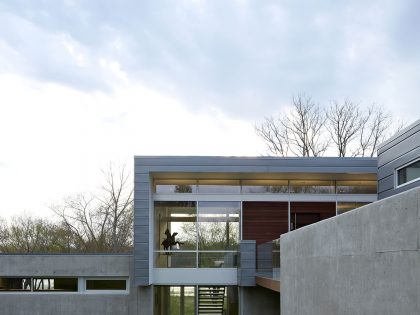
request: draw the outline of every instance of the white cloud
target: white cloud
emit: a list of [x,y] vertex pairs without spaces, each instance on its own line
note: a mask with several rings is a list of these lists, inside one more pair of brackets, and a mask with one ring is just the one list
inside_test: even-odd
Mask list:
[[2,195],[2,205],[0,215],[4,216],[24,210],[45,215],[48,211],[46,205],[58,201],[66,195],[78,192],[91,190],[100,185],[100,169],[105,169],[110,162],[131,167],[134,155],[257,155],[265,151],[254,133],[252,125],[245,121],[231,119],[215,107],[197,114],[192,113],[178,101],[164,96],[137,83],[120,84],[111,95],[100,92],[90,93],[55,84],[38,83],[12,75],[0,75],[1,97],[0,131],[3,163],[7,163],[7,167],[0,168],[0,191],[8,192]]
[[253,123],[289,104],[293,94],[304,93],[325,104],[334,99],[351,99],[369,104],[374,102],[385,105],[394,114],[411,121],[420,116],[419,98],[420,60],[418,53],[418,4],[414,1],[398,2],[389,0],[368,2],[356,0],[345,2],[279,1],[181,1],[176,3],[168,1],[87,2],[50,0],[41,2],[7,1],[0,3],[0,142],[0,191],[4,191],[0,215],[19,210],[44,211],[45,205],[67,194],[91,189],[99,184],[99,170],[107,166],[109,161],[131,165],[133,154],[206,155],[260,155],[266,150],[253,132]]

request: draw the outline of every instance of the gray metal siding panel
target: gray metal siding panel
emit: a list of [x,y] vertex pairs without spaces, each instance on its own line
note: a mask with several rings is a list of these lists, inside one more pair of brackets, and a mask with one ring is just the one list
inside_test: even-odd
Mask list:
[[380,145],[378,149],[378,155],[382,154],[385,151],[393,147],[398,143],[405,139],[409,138],[413,134],[420,131],[420,120],[418,120],[413,123],[404,129],[399,132],[395,135],[381,144]]
[[378,200],[381,199],[395,195],[405,191],[407,191],[413,188],[420,187],[420,181],[418,181],[410,184],[408,184],[398,188],[384,191],[378,194]]
[[420,157],[420,147],[418,147],[414,149],[405,153],[404,155],[397,158],[389,163],[386,164],[379,167],[378,172],[378,179],[381,179],[392,174],[394,174],[395,169],[409,162],[414,160],[419,157]]
[[137,286],[145,286],[150,284],[149,267],[149,246],[150,242],[149,227],[150,214],[149,216],[150,202],[150,177],[149,173],[139,173],[135,172],[135,181],[134,202],[135,206],[134,229],[135,238],[134,239],[135,278],[135,282]]
[[394,176],[392,175],[390,175],[378,181],[378,194],[388,190],[390,190],[394,188]]
[[379,152],[378,159],[378,198],[381,199],[407,190],[415,187],[420,186],[420,181],[394,189],[395,175],[395,170],[400,167],[420,157],[420,120],[410,126],[401,133],[387,141],[383,146],[382,144],[378,152]]
[[239,243],[240,259],[240,265],[238,269],[238,286],[255,286],[255,281],[256,259],[256,242],[251,240],[244,240]]
[[378,160],[378,166],[380,167],[392,161],[401,157],[408,152],[420,147],[420,131],[418,131],[410,136],[410,137],[403,140],[397,143],[392,147],[380,154],[380,158]]
[[292,167],[376,167],[376,158],[340,158],[332,157],[310,158],[286,158],[264,157],[181,157],[177,156],[171,157],[136,157],[135,161],[136,165],[136,171],[141,172],[141,171],[150,170],[169,165],[175,169],[178,167],[192,167],[196,166],[200,167],[207,166],[212,166],[216,169],[221,166],[245,167],[246,170],[249,166],[254,167],[269,167],[273,166]]
[[210,172],[211,173],[291,173],[289,172],[302,173],[308,172],[311,173],[372,173],[376,174],[377,170],[376,162],[374,166],[307,166],[205,166],[177,166],[179,167],[171,166],[154,166],[150,168],[150,172],[181,172],[204,173]]

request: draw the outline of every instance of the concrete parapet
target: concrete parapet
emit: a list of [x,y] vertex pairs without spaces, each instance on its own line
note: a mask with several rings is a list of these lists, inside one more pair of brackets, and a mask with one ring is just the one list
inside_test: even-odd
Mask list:
[[349,212],[288,233],[281,236],[281,314],[317,315],[334,314],[342,315],[353,314],[385,315],[383,314],[420,314],[420,253],[419,249],[420,239],[420,187],[362,207]]

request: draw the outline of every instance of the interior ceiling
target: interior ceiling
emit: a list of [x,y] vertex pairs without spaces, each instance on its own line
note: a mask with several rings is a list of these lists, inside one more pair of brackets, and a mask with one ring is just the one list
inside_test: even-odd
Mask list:
[[377,180],[377,173],[312,173],[298,172],[300,173],[293,172],[271,173],[239,173],[207,172],[203,173],[197,172],[156,172],[151,174],[154,179],[296,179],[303,180],[307,179],[330,180]]

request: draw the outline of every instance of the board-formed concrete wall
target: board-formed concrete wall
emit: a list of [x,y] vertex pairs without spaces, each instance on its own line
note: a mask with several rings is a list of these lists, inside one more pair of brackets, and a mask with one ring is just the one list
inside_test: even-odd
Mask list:
[[118,294],[102,293],[68,292],[70,293],[52,292],[0,292],[0,314],[15,315],[24,315],[28,314],[35,315],[52,314],[69,315],[78,314],[82,315],[101,314],[120,315],[151,314],[150,308],[144,307],[140,300],[140,293],[134,283],[134,276],[133,255],[115,254],[78,254],[74,255],[58,254],[0,254],[0,277],[106,277],[129,277],[129,293]]
[[420,314],[420,253],[419,249],[420,237],[420,187],[379,201],[333,218],[328,219],[281,236],[281,315],[324,315],[328,314],[341,315],[367,314],[372,315]]

